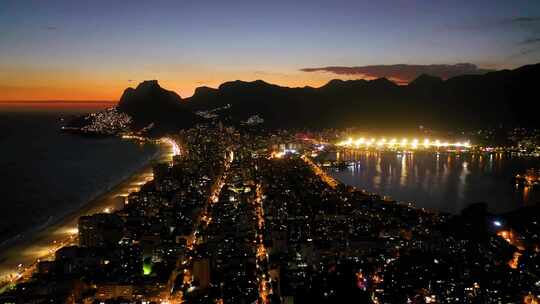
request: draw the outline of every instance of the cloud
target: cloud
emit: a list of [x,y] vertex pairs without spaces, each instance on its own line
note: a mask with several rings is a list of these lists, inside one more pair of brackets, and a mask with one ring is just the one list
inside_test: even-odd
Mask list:
[[523,32],[523,34],[534,37],[537,37],[537,35],[540,35],[540,17],[518,17],[514,18],[508,19],[503,19],[500,23],[501,27],[508,28]]
[[540,51],[540,46],[538,46],[536,47],[524,50],[521,51],[521,55],[525,55],[538,52]]
[[464,31],[512,31],[533,37],[540,35],[540,17],[535,16],[533,17],[525,17],[502,18],[491,18],[484,20],[475,20],[471,22],[460,23],[458,24],[446,25],[445,29]]
[[324,72],[333,73],[339,75],[355,75],[361,78],[371,79],[385,77],[398,83],[403,84],[411,81],[423,74],[427,74],[445,79],[459,75],[470,74],[483,74],[492,71],[492,70],[478,68],[476,65],[469,63],[460,63],[452,65],[447,65],[443,64],[437,65],[411,65],[407,64],[385,65],[374,65],[349,67],[343,66],[335,66],[308,68],[302,68],[301,71],[306,72]]
[[516,18],[505,19],[501,22],[504,24],[517,24],[515,23],[521,24],[525,24],[529,23],[540,22],[540,17],[514,17]]
[[535,46],[524,49],[523,49],[507,57],[507,59],[513,59],[523,57],[532,54],[540,53],[540,46],[538,45]]
[[536,32],[540,27],[540,17],[513,17],[511,18],[499,18],[477,19],[472,20],[458,23],[454,24],[447,24],[442,27],[446,30],[471,31],[498,31],[507,29],[530,31]]
[[[503,60],[508,60],[529,55],[538,53],[540,50],[537,46],[540,42],[540,16],[511,16],[503,18],[478,18],[463,22],[452,24],[447,24],[442,27],[442,30],[453,30],[465,32],[468,36],[472,32],[476,32],[483,35],[487,32],[492,33],[504,33],[510,35],[500,35],[501,39],[505,40],[504,36],[507,36],[506,41],[510,54]],[[528,59],[532,61],[536,59]]]
[[535,44],[540,42],[540,38],[529,38],[531,39],[527,39],[521,42],[522,45],[526,45]]
[[539,52],[540,48],[538,45],[540,42],[540,17],[515,17],[517,18],[506,19],[501,22],[501,24],[507,26],[511,26],[518,29],[526,34],[529,38],[520,41],[517,45],[521,49],[515,53],[509,56],[510,59],[515,58],[526,56],[530,54],[534,54]]
[[528,34],[529,38],[523,40],[516,45],[522,49],[509,56],[509,58],[516,58],[526,56],[530,54],[534,54],[539,52],[540,48],[538,45],[540,42],[540,17],[515,17],[517,18],[507,19],[502,22],[502,24],[517,27]]
[[47,25],[49,26],[42,26],[41,29],[47,31],[54,31],[58,30],[58,27],[54,26]]

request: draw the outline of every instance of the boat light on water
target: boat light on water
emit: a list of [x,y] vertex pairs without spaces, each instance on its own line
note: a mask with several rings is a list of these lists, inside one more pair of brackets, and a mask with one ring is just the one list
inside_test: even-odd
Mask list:
[[515,177],[516,185],[520,186],[533,187],[539,187],[540,185],[540,169],[529,169],[523,174],[517,174]]

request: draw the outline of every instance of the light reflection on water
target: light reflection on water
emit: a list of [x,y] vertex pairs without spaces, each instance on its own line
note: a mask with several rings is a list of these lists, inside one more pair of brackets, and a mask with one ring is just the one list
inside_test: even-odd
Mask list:
[[415,206],[445,211],[453,213],[457,213],[470,203],[483,201],[487,203],[491,211],[496,212],[509,211],[528,204],[532,204],[540,201],[540,190],[532,190],[515,187],[511,178],[517,173],[522,172],[529,168],[540,168],[540,159],[534,158],[496,154],[484,155],[418,152],[400,154],[393,152],[342,152],[333,156],[340,160],[357,162],[343,171],[330,173],[336,178],[347,184],[381,195],[388,195],[399,201],[413,202]]

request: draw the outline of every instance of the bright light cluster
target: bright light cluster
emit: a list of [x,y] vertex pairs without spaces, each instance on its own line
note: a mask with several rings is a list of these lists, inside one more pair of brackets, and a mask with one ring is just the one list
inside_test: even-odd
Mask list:
[[79,129],[84,132],[107,134],[112,135],[128,131],[132,122],[132,118],[127,114],[119,111],[117,108],[113,107],[99,112],[90,114],[84,118],[87,124]]
[[404,139],[391,138],[393,139],[379,138],[380,139],[372,138],[366,138],[362,137],[357,139],[349,138],[336,144],[338,146],[356,148],[365,148],[386,149],[384,148],[395,149],[403,148],[412,149],[444,148],[470,148],[471,146],[470,141],[456,142],[451,142],[438,140],[424,139],[425,140],[402,138]]
[[181,154],[181,150],[179,145],[177,144],[175,140],[167,137],[163,137],[165,138],[161,138],[161,141],[171,146],[172,150],[173,156],[176,156]]

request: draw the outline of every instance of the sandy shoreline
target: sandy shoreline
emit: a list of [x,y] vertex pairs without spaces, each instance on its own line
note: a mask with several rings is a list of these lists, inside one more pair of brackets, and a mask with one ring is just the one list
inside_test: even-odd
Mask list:
[[170,149],[164,145],[159,146],[160,151],[157,156],[149,160],[140,168],[134,171],[132,175],[122,181],[113,187],[108,191],[89,201],[76,210],[71,212],[42,230],[22,237],[9,244],[3,245],[0,249],[0,282],[15,278],[20,274],[27,275],[31,272],[30,267],[39,259],[43,260],[53,257],[54,251],[60,247],[73,243],[76,239],[78,218],[81,216],[102,212],[107,208],[111,209],[121,204],[125,196],[130,193],[138,190],[142,184],[153,178],[152,171],[152,165],[157,162],[166,161],[170,160],[171,154]]

